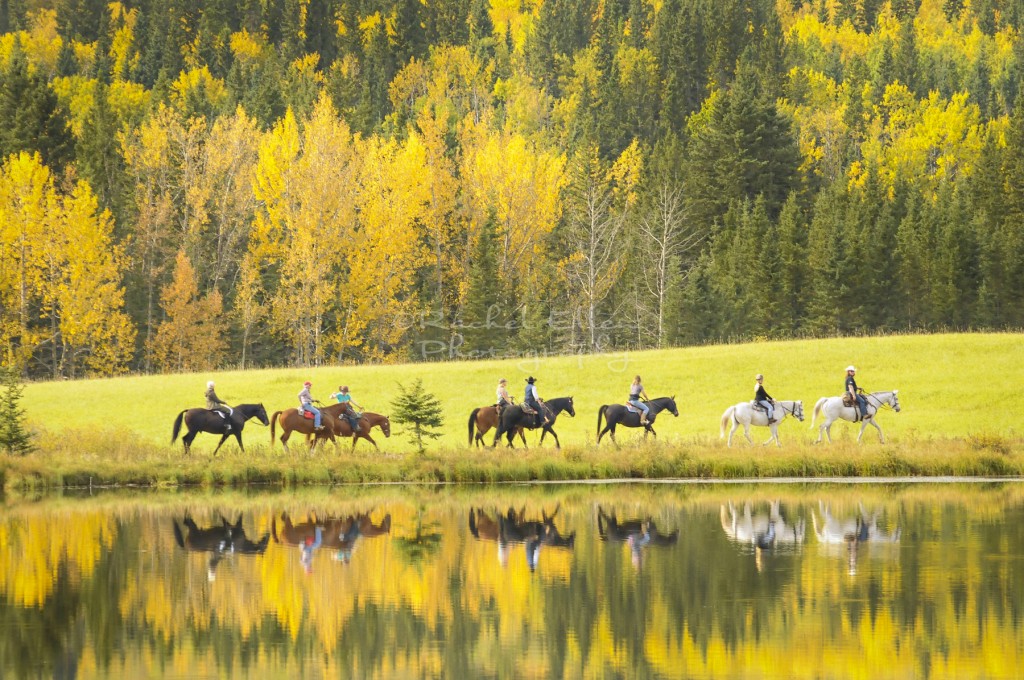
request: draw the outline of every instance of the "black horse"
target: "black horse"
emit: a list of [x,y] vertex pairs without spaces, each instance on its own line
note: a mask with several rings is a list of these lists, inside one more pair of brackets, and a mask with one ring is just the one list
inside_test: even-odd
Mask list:
[[[613,405],[602,405],[599,410],[597,428],[598,428],[597,443],[600,443],[601,438],[606,432],[610,432],[611,438],[615,441],[615,430],[617,425],[635,428],[641,426],[639,414],[630,412],[625,405],[615,404]],[[653,425],[655,418],[660,411],[667,410],[678,418],[679,413],[673,397],[661,397],[646,402],[650,410],[647,417],[648,423],[645,427],[644,437],[649,433],[656,435]],[[601,428],[602,415],[607,423],[603,431]]]
[[[235,407],[232,415],[226,420],[218,413],[205,408],[196,408],[184,410],[178,414],[174,423],[171,443],[176,442],[183,420],[188,432],[182,438],[185,453],[189,454],[191,443],[199,432],[205,432],[223,435],[214,452],[215,455],[228,437],[233,434],[237,440],[240,447],[244,452],[241,435],[245,422],[254,417],[258,418],[263,425],[269,425],[269,421],[264,405],[260,404],[242,404]],[[230,420],[232,429],[229,433],[225,431],[227,420]]]
[[543,428],[540,443],[542,444],[546,434],[550,433],[555,438],[556,448],[560,448],[560,443],[557,436],[552,427],[559,413],[566,411],[571,417],[575,417],[573,396],[547,400],[543,403],[551,413],[551,423],[538,425],[536,415],[524,413],[520,405],[512,405],[505,408],[498,426],[492,447],[496,445],[503,434],[507,437],[508,447],[513,447],[513,439],[519,427],[530,429]]

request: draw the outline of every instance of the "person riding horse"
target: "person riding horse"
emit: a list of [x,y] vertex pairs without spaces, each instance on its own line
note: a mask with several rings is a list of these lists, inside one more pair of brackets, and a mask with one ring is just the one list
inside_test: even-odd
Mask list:
[[507,390],[507,380],[504,378],[499,379],[496,391],[496,414],[499,421],[505,407],[511,405],[513,401]]
[[298,395],[300,403],[300,411],[308,411],[314,414],[314,430],[319,432],[323,430],[321,423],[321,412],[313,404],[314,399],[311,395],[310,389],[312,385],[311,381],[304,381],[303,388]]
[[647,427],[648,421],[649,407],[641,400],[641,396],[645,402],[649,398],[643,387],[640,375],[636,375],[630,387],[629,397],[627,403],[636,409],[640,412],[640,424]]
[[355,402],[350,395],[348,386],[339,386],[338,392],[332,394],[331,397],[337,400],[338,403],[345,403],[349,404],[349,409],[344,414],[354,432],[358,434],[361,430],[361,426],[359,425],[360,415],[355,412],[356,407],[363,412],[363,408]]
[[522,406],[529,407],[536,415],[536,423],[538,427],[541,425],[541,419],[543,416],[543,424],[549,424],[551,421],[537,392],[535,384],[536,380],[532,375],[526,379],[527,385]]
[[854,376],[856,372],[855,366],[851,365],[846,368],[846,375],[844,391],[850,394],[854,403],[859,407],[860,415],[862,420],[868,418],[867,409],[867,399],[862,395],[860,390],[857,385]]
[[774,401],[766,391],[763,386],[763,374],[757,374],[755,378],[756,381],[754,401],[765,409],[768,419],[768,425],[772,424],[776,422],[774,418]]
[[233,413],[233,409],[217,396],[214,389],[214,381],[209,381],[204,395],[207,403],[206,408],[219,414],[225,421],[225,432],[232,432],[230,417]]

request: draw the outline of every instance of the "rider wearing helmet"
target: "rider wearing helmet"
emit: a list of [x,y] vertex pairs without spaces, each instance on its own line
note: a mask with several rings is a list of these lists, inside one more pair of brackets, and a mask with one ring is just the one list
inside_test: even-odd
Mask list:
[[868,417],[867,410],[867,399],[861,394],[854,377],[856,371],[855,366],[851,365],[846,368],[845,391],[852,395],[853,398],[858,406],[862,420]]
[[319,432],[323,429],[321,423],[321,413],[313,404],[313,399],[310,390],[312,383],[308,380],[303,383],[303,388],[298,395],[300,402],[300,409],[314,413],[314,429]]
[[230,417],[233,413],[232,409],[216,395],[214,388],[214,381],[210,380],[207,384],[207,388],[204,396],[206,400],[208,409],[218,413],[225,421],[225,432],[230,432],[232,429]]
[[764,407],[767,413],[768,421],[769,425],[775,423],[774,414],[774,401],[766,391],[763,386],[763,374],[757,374],[755,378],[756,382],[755,387],[755,402]]

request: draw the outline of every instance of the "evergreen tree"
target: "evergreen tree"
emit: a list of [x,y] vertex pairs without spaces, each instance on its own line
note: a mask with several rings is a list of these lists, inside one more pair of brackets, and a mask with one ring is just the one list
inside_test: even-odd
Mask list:
[[408,433],[410,442],[415,444],[419,453],[423,454],[425,450],[424,439],[438,439],[443,434],[439,430],[443,425],[443,415],[440,401],[432,394],[423,390],[422,379],[416,379],[409,388],[399,384],[399,395],[393,402],[394,413],[392,418],[396,423],[412,426]]
[[486,357],[491,352],[501,350],[509,337],[506,327],[510,319],[508,311],[501,306],[501,283],[498,278],[495,250],[494,222],[488,219],[481,230],[473,258],[470,266],[464,311],[462,336],[466,350]]
[[0,448],[10,455],[25,455],[32,450],[31,439],[25,421],[25,413],[20,404],[23,388],[18,372],[12,367],[0,367]]
[[47,166],[58,175],[73,158],[73,141],[64,113],[59,107],[56,95],[39,73],[30,74],[27,60],[19,41],[14,41],[14,48],[6,68],[0,74],[0,133],[0,160],[20,151],[38,151]]

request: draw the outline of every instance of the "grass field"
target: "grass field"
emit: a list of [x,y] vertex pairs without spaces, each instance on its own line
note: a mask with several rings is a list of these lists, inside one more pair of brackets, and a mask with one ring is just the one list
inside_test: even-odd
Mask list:
[[[469,478],[506,478],[502,466],[519,470],[508,478],[578,477],[607,461],[609,475],[624,466],[627,476],[665,476],[674,472],[724,474],[698,465],[703,458],[763,477],[766,465],[781,474],[804,468],[809,474],[872,474],[876,468],[864,465],[875,457],[890,465],[894,456],[912,456],[894,467],[908,473],[929,474],[928,466],[917,469],[913,456],[923,464],[937,453],[965,457],[941,475],[966,466],[962,473],[1016,472],[1020,465],[1024,412],[1018,394],[1024,382],[1024,333],[917,335],[749,343],[614,354],[498,361],[262,370],[34,383],[26,385],[23,404],[41,450],[23,461],[4,461],[7,480],[78,461],[64,476],[94,471],[99,479],[117,478],[114,470],[143,464],[139,482],[159,480],[170,471],[172,481],[216,482],[216,466],[269,465],[262,472],[249,470],[248,477],[289,478],[297,461],[305,461],[301,480],[336,481],[362,469],[357,479],[411,475],[411,446],[397,424],[389,441],[377,436],[384,456],[375,455],[364,441],[352,459],[327,450],[316,458],[283,454],[279,443],[270,448],[270,430],[251,420],[245,430],[246,455],[228,441],[213,465],[209,456],[218,438],[200,434],[193,447],[193,461],[182,461],[181,444],[170,445],[173,420],[182,409],[202,405],[206,380],[216,379],[218,394],[230,403],[263,402],[269,413],[294,406],[303,380],[313,380],[313,394],[324,401],[342,383],[350,386],[356,400],[368,410],[388,414],[399,387],[417,378],[443,402],[444,437],[431,444],[430,465],[444,467],[419,476],[444,478],[460,466],[487,466],[491,474],[471,473]],[[497,378],[506,377],[518,402],[528,375],[535,376],[543,399],[573,395],[577,417],[560,416],[555,426],[565,451],[558,455],[546,439],[543,451],[534,451],[539,434],[528,434],[530,453],[468,452],[468,415],[474,407],[492,403]],[[846,364],[857,365],[859,385],[869,390],[899,389],[902,413],[884,411],[879,418],[890,444],[881,447],[873,428],[866,429],[864,447],[851,446],[860,425],[837,423],[831,431],[838,444],[830,450],[809,447],[817,432],[808,429],[816,399],[841,393]],[[728,454],[719,438],[720,416],[728,406],[751,398],[755,373],[765,373],[765,388],[777,399],[803,399],[807,420],[802,424],[788,418],[781,427],[782,452],[748,448],[740,436]],[[605,441],[594,451],[598,407],[623,401],[633,375],[641,374],[650,397],[676,395],[681,417],[663,414],[657,419],[658,444],[640,447],[638,430],[619,430],[620,453]],[[1011,463],[1009,468],[970,470],[972,452],[994,451]],[[390,470],[367,474],[368,467],[389,459]],[[767,429],[755,428],[755,438],[767,438]]]

